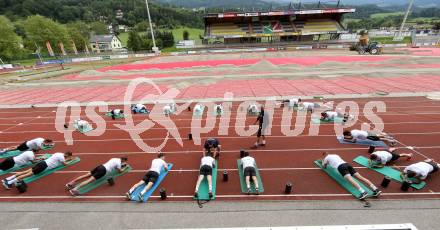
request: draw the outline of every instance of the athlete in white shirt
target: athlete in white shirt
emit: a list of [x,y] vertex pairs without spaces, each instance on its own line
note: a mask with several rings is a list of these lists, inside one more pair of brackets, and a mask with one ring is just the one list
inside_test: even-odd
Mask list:
[[166,117],[167,116],[168,116],[172,114],[173,113],[170,105],[166,105],[163,107],[163,111]]
[[34,163],[35,161],[35,156],[33,151],[26,151],[15,157],[9,157],[0,163],[0,169],[1,171],[5,171],[10,169],[14,167],[19,167],[24,166],[30,163]]
[[67,165],[69,161],[73,159],[72,153],[70,152],[67,152],[63,153],[56,153],[47,159],[38,163],[30,169],[20,172],[12,176],[7,178],[2,181],[4,186],[8,189],[14,184],[18,181],[20,181],[26,178],[31,176],[40,174],[41,173],[47,169],[52,169],[62,165]]
[[200,184],[206,175],[207,178],[209,190],[209,198],[212,198],[213,195],[212,190],[212,169],[216,167],[215,163],[215,159],[212,156],[212,154],[209,150],[201,160],[200,170],[199,171],[199,176],[196,185],[194,197],[197,198],[198,196],[198,191]]
[[299,106],[299,102],[300,104],[302,100],[299,98],[290,98],[292,99],[284,100],[282,101],[281,106],[282,107],[286,107],[286,106],[291,108]]
[[370,158],[369,162],[372,167],[376,167],[380,168],[383,167],[387,164],[396,161],[401,157],[405,157],[408,161],[412,158],[412,154],[408,153],[397,153],[397,149],[395,148],[389,148],[391,149],[380,151],[376,151],[370,154]]
[[241,159],[241,164],[245,178],[246,184],[248,191],[248,196],[251,192],[250,183],[250,179],[251,177],[253,181],[255,186],[256,194],[257,196],[259,193],[259,186],[258,181],[256,175],[256,163],[254,158],[249,156],[249,152],[245,151],[244,153],[244,157],[242,158]]
[[193,114],[197,116],[201,116],[203,113],[203,105],[199,104],[197,104],[194,106],[193,113]]
[[248,114],[253,115],[257,115],[258,113],[258,108],[256,104],[251,104],[250,106],[249,104],[248,110]]
[[[119,172],[117,173],[122,173],[127,165],[128,158],[126,157],[123,157],[119,158],[113,158],[108,161],[105,163],[96,167],[88,173],[78,177],[66,184],[66,189],[69,190],[72,195],[75,196],[79,195],[79,189],[84,186],[93,182],[103,177],[108,174],[112,173],[115,169]],[[81,183],[77,184],[79,181],[83,181]]]
[[88,121],[79,119],[78,119],[74,121],[74,127],[81,131],[84,130],[89,129],[91,126]]
[[354,143],[358,140],[363,140],[380,141],[384,141],[388,143],[389,145],[394,146],[396,145],[396,140],[387,134],[385,133],[376,134],[361,130],[354,129],[352,130],[346,130],[343,132],[344,138],[344,140],[350,142]]
[[354,117],[351,115],[347,114],[343,114],[339,112],[327,110],[321,113],[321,120],[327,120],[325,121],[334,120],[336,118],[343,118],[343,122],[345,122],[349,119],[353,119]]
[[124,111],[120,109],[114,109],[110,111],[109,112],[113,120],[117,119],[115,118],[118,117],[124,114]]
[[22,152],[25,151],[33,150],[34,152],[38,153],[39,150],[45,149],[49,149],[53,148],[55,144],[54,144],[52,140],[48,139],[40,138],[36,138],[31,140],[23,142],[23,143],[17,146],[11,146],[13,147],[6,148],[0,151],[1,153],[9,151],[13,151],[17,150]]
[[149,112],[146,107],[145,105],[141,104],[134,104],[136,105],[132,105],[131,109],[133,113],[149,113]]
[[162,170],[162,168],[168,171],[168,165],[165,161],[165,157],[163,153],[158,153],[157,158],[152,160],[150,169],[149,170],[140,181],[130,188],[130,189],[126,194],[127,199],[131,201],[131,196],[134,191],[140,186],[144,184],[146,185],[139,195],[139,201],[143,201],[144,195],[147,191],[151,189],[151,188],[158,179]]
[[362,193],[358,198],[361,200],[365,199],[369,194],[352,178],[354,177],[362,181],[371,187],[373,191],[373,196],[378,197],[382,192],[370,181],[361,175],[349,164],[342,159],[339,155],[334,154],[330,154],[324,151],[323,156],[322,164],[325,169],[328,166],[338,170],[339,173],[350,183],[357,189]]
[[427,178],[427,176],[436,172],[439,171],[440,165],[440,164],[431,159],[429,159],[422,162],[420,162],[407,166],[403,171],[401,175],[403,179],[407,180],[408,179],[415,183],[420,183]]
[[316,103],[310,102],[302,102],[298,104],[300,105],[299,106],[303,107],[302,108],[307,110],[307,112],[313,112],[315,108],[320,108],[320,105]]

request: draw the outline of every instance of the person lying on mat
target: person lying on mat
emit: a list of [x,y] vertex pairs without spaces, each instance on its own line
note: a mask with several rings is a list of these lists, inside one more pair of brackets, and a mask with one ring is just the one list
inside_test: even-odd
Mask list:
[[247,189],[248,189],[247,194],[250,195],[251,193],[250,182],[251,177],[253,181],[255,186],[256,194],[257,196],[259,193],[259,186],[258,181],[256,175],[256,170],[255,165],[256,167],[256,162],[254,158],[249,155],[249,152],[245,151],[243,156],[245,157],[241,158],[241,164],[243,169],[243,173],[245,178]]
[[146,192],[149,191],[154,184],[158,179],[160,175],[162,167],[167,171],[168,171],[168,165],[165,161],[165,157],[163,153],[158,153],[157,158],[152,160],[150,169],[149,170],[144,176],[141,180],[132,187],[129,190],[126,194],[127,199],[131,201],[131,196],[134,191],[140,186],[144,184],[146,185],[139,195],[139,200],[142,201]]
[[308,111],[306,112],[311,112],[311,113],[313,112],[315,108],[319,108],[320,107],[319,104],[310,102],[303,102],[298,104],[302,107],[304,107],[302,108]]
[[361,200],[365,199],[369,195],[353,178],[354,177],[362,181],[368,185],[373,191],[373,196],[378,197],[382,192],[370,181],[357,172],[353,167],[342,159],[339,155],[335,154],[330,154],[324,151],[323,156],[322,164],[325,169],[328,166],[338,170],[338,171],[344,178],[346,180],[351,184],[357,189],[359,190],[361,194],[358,198]]
[[200,104],[196,104],[194,107],[194,113],[199,114],[201,114],[203,111],[203,106]]
[[339,112],[328,110],[321,113],[321,120],[330,121],[335,119],[336,118],[343,118],[343,122],[347,122],[348,119],[353,119],[353,116],[346,113],[347,114],[343,114]]
[[110,113],[113,120],[117,119],[115,118],[120,116],[123,115],[124,111],[120,109],[114,109],[108,112]]
[[389,136],[384,133],[378,134],[376,134],[361,130],[354,129],[352,130],[344,130],[343,133],[345,142],[346,141],[354,143],[358,140],[364,140],[379,141],[383,141],[387,142],[390,146],[395,146],[396,142],[393,138]]
[[406,167],[403,171],[401,175],[402,179],[406,180],[409,179],[414,183],[420,183],[426,179],[428,175],[430,175],[438,171],[439,171],[440,165],[438,163],[431,159],[427,159],[427,160],[413,164],[410,165]]
[[[117,170],[121,174],[127,166],[128,157],[122,157],[120,158],[113,158],[108,161],[104,164],[98,166],[89,172],[72,180],[72,181],[66,184],[66,189],[68,189],[73,196],[75,196],[79,195],[79,189],[84,186],[93,182],[103,177],[108,174],[110,174],[113,170]],[[83,180],[81,183],[77,184],[79,181]]]
[[73,158],[72,152],[68,151],[69,152],[61,153],[55,153],[52,155],[47,159],[38,163],[30,169],[20,172],[3,180],[2,181],[3,185],[6,189],[10,189],[17,181],[21,181],[28,177],[35,175],[37,175],[41,173],[47,169],[53,169],[58,167],[62,165],[67,165]]
[[380,151],[376,151],[370,154],[370,158],[369,163],[371,166],[380,168],[385,166],[385,165],[398,160],[399,158],[404,157],[408,160],[412,159],[412,154],[408,153],[397,153],[397,149],[395,148],[389,148],[391,149]]
[[49,149],[53,148],[55,144],[53,142],[51,139],[37,138],[31,140],[23,142],[23,143],[17,146],[6,148],[1,151],[0,152],[13,151],[17,150],[20,151],[27,151],[31,150],[37,153],[41,150],[44,149]]
[[75,124],[77,128],[81,130],[83,130],[87,129],[91,126],[88,121],[79,119],[78,119],[74,121],[74,126]]
[[284,100],[282,101],[281,106],[282,107],[287,107],[285,106],[291,107],[295,107],[299,106],[299,102],[300,104],[302,100],[299,98],[290,98],[292,99]]
[[247,113],[248,111],[248,114],[255,115],[258,113],[258,106],[256,104],[253,104],[249,105],[248,109]]
[[166,116],[168,116],[175,112],[176,112],[177,108],[175,107],[177,107],[175,103],[169,103],[167,104],[163,107],[163,111]]
[[215,138],[207,138],[204,144],[204,151],[205,153],[209,152],[213,153],[213,157],[217,159],[219,156],[221,150],[221,146],[219,140]]
[[132,105],[131,109],[134,114],[139,113],[147,113],[149,112],[146,107],[145,105],[141,104],[134,104],[136,105]]
[[208,183],[209,192],[208,193],[210,200],[213,196],[212,189],[212,174],[213,168],[217,167],[216,166],[215,164],[215,160],[212,156],[212,154],[209,150],[201,160],[200,170],[199,171],[199,176],[196,185],[194,196],[196,198],[198,198],[198,191],[200,184],[204,178],[206,176]]
[[0,170],[5,171],[10,169],[14,167],[19,167],[24,166],[30,163],[35,163],[38,159],[35,158],[35,155],[33,151],[26,151],[15,157],[9,157],[4,160],[0,163]]

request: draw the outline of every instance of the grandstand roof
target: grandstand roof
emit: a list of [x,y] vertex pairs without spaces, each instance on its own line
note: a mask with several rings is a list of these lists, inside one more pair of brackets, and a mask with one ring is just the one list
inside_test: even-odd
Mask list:
[[272,11],[250,12],[233,12],[213,13],[209,13],[204,16],[205,19],[214,18],[224,18],[247,17],[270,16],[286,16],[293,15],[316,14],[333,14],[354,13],[356,8],[327,8],[325,9],[310,9],[296,10],[276,11]]

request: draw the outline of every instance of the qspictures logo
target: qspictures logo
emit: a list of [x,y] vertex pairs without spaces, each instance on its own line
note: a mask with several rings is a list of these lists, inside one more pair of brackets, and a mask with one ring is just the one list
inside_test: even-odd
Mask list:
[[[259,108],[264,107],[264,115],[261,129],[266,136],[270,136],[275,129],[279,129],[281,134],[287,137],[292,137],[300,135],[306,135],[315,136],[319,135],[320,122],[312,122],[321,117],[321,113],[327,111],[334,111],[340,114],[349,114],[351,118],[342,124],[334,123],[333,127],[336,135],[340,136],[344,130],[354,127],[358,122],[362,123],[360,129],[370,132],[381,133],[385,128],[382,120],[376,113],[386,112],[386,104],[381,101],[369,101],[361,106],[357,103],[349,100],[340,102],[336,105],[333,101],[320,101],[313,103],[313,108],[300,106],[295,107],[289,106],[283,106],[286,102],[277,101],[275,97],[267,97],[263,102],[248,100],[239,102],[238,106],[233,106],[234,96],[232,92],[226,92],[222,101],[210,102],[195,102],[190,100],[177,105],[175,100],[181,92],[177,89],[171,88],[164,92],[152,80],[145,78],[138,78],[130,81],[126,89],[123,104],[125,113],[124,124],[111,124],[115,127],[128,133],[132,141],[144,152],[153,153],[161,151],[171,139],[177,142],[180,146],[184,146],[180,128],[173,119],[183,113],[190,105],[199,104],[203,114],[193,111],[189,128],[195,145],[202,145],[202,135],[212,133],[218,126],[217,136],[221,137],[234,136],[247,137],[255,135],[260,127],[253,122],[249,124],[249,119],[255,121],[256,117],[248,116],[249,108],[253,106]],[[71,124],[66,129],[63,124],[70,124],[79,119],[88,120],[94,129],[83,134],[92,137],[103,136],[108,126],[102,115],[109,111],[109,103],[102,101],[87,102],[83,116],[81,104],[75,101],[66,101],[58,105],[55,123],[56,130],[64,135],[65,142],[69,145],[74,145],[73,132],[77,131]],[[143,121],[135,122],[131,110],[134,100],[140,93],[140,85],[147,85],[153,88],[155,93],[145,95],[135,103],[147,104],[150,113],[142,117]],[[141,134],[151,129],[157,125],[166,131],[166,136],[159,145],[155,141],[155,146],[151,146],[150,139],[142,139]],[[172,114],[168,115],[164,108],[171,105],[173,109]],[[282,119],[278,126],[273,124],[274,119]],[[306,125],[308,115],[312,117],[310,124]],[[222,108],[221,113],[216,110]]]

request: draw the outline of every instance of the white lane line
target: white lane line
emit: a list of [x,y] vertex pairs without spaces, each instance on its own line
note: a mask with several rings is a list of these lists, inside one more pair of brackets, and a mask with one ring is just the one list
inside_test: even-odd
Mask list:
[[[273,153],[273,152],[296,153],[300,153],[308,151],[339,151],[344,152],[357,150],[362,151],[366,151],[367,148],[311,148],[309,149],[260,149],[252,150],[253,153],[260,152],[269,152]],[[128,155],[145,154],[149,154],[152,156],[156,156],[152,154],[158,154],[156,153],[149,153],[141,151],[136,151],[132,152],[113,152],[109,153],[91,152],[75,152],[74,155]],[[168,154],[196,154],[200,155],[202,152],[195,150],[190,151],[188,150],[186,151],[162,151],[163,153]],[[236,150],[222,150],[222,153],[230,153],[237,154],[240,152],[240,148]],[[426,146],[424,147],[416,147],[419,149],[440,149],[440,146]],[[404,149],[406,148],[401,148]]]
[[[389,128],[389,125],[397,125],[399,126],[405,124],[420,124],[425,125],[440,124],[440,120],[439,122],[399,122],[391,123],[393,122],[387,123],[374,123],[374,125],[378,125],[380,124],[387,125]],[[27,130],[25,131],[14,131],[2,132],[6,134],[10,133],[12,134],[21,133],[61,133],[55,130]],[[174,128],[166,129],[168,128],[160,127],[153,127],[148,130],[174,130]],[[124,131],[124,130],[117,128],[106,128],[105,131]],[[338,125],[340,124],[326,123],[324,124],[318,124],[316,125],[323,126],[333,126]],[[290,127],[293,125],[282,125],[274,124],[276,125],[272,125],[272,127]],[[180,126],[176,129],[180,130],[185,129],[190,129],[193,128],[189,126],[181,127]],[[307,127],[311,125],[308,123],[304,125],[296,125],[295,123],[295,127]],[[232,127],[248,127],[251,125],[243,126],[236,126],[238,125]],[[142,129],[125,129],[128,130],[144,130]],[[53,123],[46,123],[46,125],[53,125]],[[32,126],[32,124],[25,124],[28,126]],[[218,126],[214,127],[217,128],[221,128]],[[4,124],[5,126],[8,124]],[[363,122],[366,124],[368,123]],[[1,123],[0,126],[2,125]]]
[[[413,111],[404,111],[406,112],[396,113],[392,112],[376,113],[376,115],[383,116],[394,116],[398,115],[403,116],[424,115],[440,115],[440,112],[436,112],[434,111],[430,112],[414,113],[410,113]],[[193,118],[192,115],[187,118],[174,118],[171,120],[176,121],[185,121],[200,120],[221,119],[218,117],[211,117]],[[7,120],[26,119],[30,119],[34,117],[17,117],[1,118],[0,116],[0,120]],[[231,121],[235,120],[237,118],[238,114],[231,114],[231,118],[230,116]],[[149,117],[144,115],[144,119],[141,119],[142,118],[137,116],[135,117],[140,119],[133,119],[135,121],[141,121]],[[50,119],[54,119],[57,117],[55,116],[43,116],[41,118]],[[88,119],[92,119],[96,117],[104,118],[104,114],[101,116],[87,116]],[[107,123],[117,123],[120,121],[112,121],[108,120]],[[281,118],[281,116],[273,116],[274,120],[276,118]],[[299,116],[298,115],[294,117],[306,117],[309,115]],[[364,113],[360,113],[359,116],[364,116]],[[164,119],[155,119],[159,121],[162,120],[166,120]],[[253,119],[249,115],[248,119]],[[177,117],[182,116],[184,115],[177,115]],[[125,120],[120,120],[123,121]]]
[[[252,198],[259,197],[281,197],[279,198],[286,197],[339,197],[352,196],[352,194],[346,193],[339,194],[261,194],[257,196],[253,195],[254,196],[244,195],[216,195],[216,197],[221,198],[239,198],[254,197]],[[86,196],[79,196],[75,197],[69,196],[0,196],[0,199],[104,199],[125,198],[125,195],[103,196],[90,196],[84,195]],[[417,196],[436,195],[440,195],[440,192],[434,193],[416,193],[408,192],[406,193],[382,193],[381,196]],[[167,195],[167,198],[193,198],[193,195]],[[153,198],[160,198],[160,196],[150,196]]]
[[[288,168],[259,168],[260,171],[287,171],[308,170],[321,170],[320,168],[316,167],[300,167],[296,168],[294,167],[290,167]],[[64,171],[57,171],[53,173],[58,174],[68,174],[81,173],[85,173],[90,172],[90,170],[78,171],[66,171],[62,170]],[[180,169],[178,170],[170,170],[170,172],[199,172],[199,169]],[[238,169],[236,168],[230,168],[220,169],[219,167],[218,171],[238,171]],[[132,170],[128,173],[145,173],[148,171],[146,170]],[[365,167],[357,167],[356,165],[355,169],[368,169]],[[395,166],[393,167],[404,168],[408,166],[406,166]]]
[[[122,138],[118,139],[94,139],[96,140],[83,139],[81,140],[75,139],[74,142],[104,142],[125,141],[133,141],[137,140],[148,141],[159,141],[164,139],[162,138],[134,138],[136,139],[128,138]],[[337,137],[333,134],[324,134],[320,135],[307,135],[289,136],[277,135],[271,136],[267,136],[268,139],[283,138],[296,138],[319,137],[332,137],[336,138]],[[392,133],[388,132],[388,134],[393,135],[422,135],[426,136],[431,135],[439,135],[440,133],[440,132],[423,132],[419,133],[413,132],[415,133]],[[242,136],[244,137],[238,136],[208,136],[210,137],[220,139],[255,139],[255,136],[251,135],[253,136]],[[0,144],[17,144],[22,143],[22,141],[2,141]],[[63,143],[66,141],[53,141],[56,143]],[[177,140],[174,138],[169,138],[169,140]],[[185,136],[181,139],[186,140]],[[201,137],[205,137],[205,135]]]

